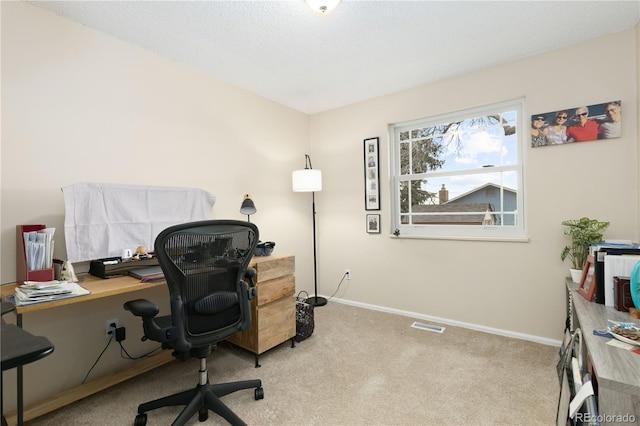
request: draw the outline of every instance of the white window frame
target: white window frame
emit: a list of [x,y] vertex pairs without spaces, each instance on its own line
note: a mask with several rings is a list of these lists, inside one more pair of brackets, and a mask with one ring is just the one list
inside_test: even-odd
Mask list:
[[[389,138],[391,186],[391,233],[400,238],[430,238],[476,240],[528,241],[526,213],[525,207],[524,174],[525,149],[527,145],[528,126],[524,126],[524,104],[525,100],[523,98],[477,107],[406,122],[389,124]],[[401,224],[401,218],[399,181],[414,179],[418,176],[431,177],[460,175],[471,173],[494,173],[502,171],[515,171],[517,175],[518,188],[511,188],[517,190],[517,217],[516,224],[511,226],[457,225],[423,225]],[[505,111],[516,111],[516,118],[517,164],[505,166],[496,166],[489,169],[473,169],[451,172],[436,171],[418,175],[401,175],[399,162],[400,154],[399,133],[414,128],[427,127],[484,115],[492,115]]]

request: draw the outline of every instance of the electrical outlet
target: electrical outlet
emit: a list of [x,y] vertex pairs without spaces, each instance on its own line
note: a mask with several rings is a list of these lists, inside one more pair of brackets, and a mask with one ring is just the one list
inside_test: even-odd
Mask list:
[[350,269],[346,269],[345,272],[346,279],[349,280],[351,279],[351,274]]
[[[119,326],[119,321],[116,317],[116,319],[111,319],[106,321],[106,337],[108,338],[112,336],[112,335],[115,337],[116,330]],[[111,324],[115,324],[115,328],[113,325]]]

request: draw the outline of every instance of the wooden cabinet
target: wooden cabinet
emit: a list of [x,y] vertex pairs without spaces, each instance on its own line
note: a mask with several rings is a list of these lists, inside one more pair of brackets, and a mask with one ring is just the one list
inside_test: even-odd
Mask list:
[[294,256],[280,254],[253,258],[249,265],[256,269],[257,274],[255,278],[257,289],[257,297],[251,300],[252,323],[250,328],[227,339],[227,341],[250,351],[256,355],[256,367],[260,366],[258,358],[260,354],[294,337],[296,333],[295,304],[295,260]]

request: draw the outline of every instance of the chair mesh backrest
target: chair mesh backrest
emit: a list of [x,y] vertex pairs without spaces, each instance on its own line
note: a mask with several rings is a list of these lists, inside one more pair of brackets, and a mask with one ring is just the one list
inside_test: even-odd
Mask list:
[[246,288],[241,284],[247,267],[257,245],[258,232],[256,226],[248,222],[221,220],[219,221],[203,221],[173,226],[160,233],[155,242],[155,251],[166,278],[172,302],[172,319],[175,326],[185,328],[186,337],[205,337],[209,334],[215,334],[226,328],[232,331],[228,334],[238,331],[232,329],[247,320],[243,315],[251,315],[242,308],[243,298],[246,304]]

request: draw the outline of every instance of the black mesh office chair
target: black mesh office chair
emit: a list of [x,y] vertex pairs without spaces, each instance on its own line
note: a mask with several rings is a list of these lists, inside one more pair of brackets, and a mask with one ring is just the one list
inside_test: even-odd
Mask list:
[[143,299],[126,302],[124,308],[143,319],[144,338],[162,342],[163,348],[172,348],[174,357],[183,360],[193,356],[200,359],[199,382],[196,388],[141,404],[135,422],[136,426],[146,425],[147,411],[168,406],[186,406],[172,425],[184,425],[197,411],[201,422],[208,418],[208,410],[215,412],[234,425],[245,425],[243,421],[218,398],[238,390],[254,388],[255,400],[265,397],[260,379],[221,384],[209,384],[206,359],[219,342],[240,331],[246,330],[250,326],[251,318],[249,300],[255,297],[256,289],[253,282],[254,270],[247,267],[258,242],[258,229],[253,223],[230,220],[211,220],[183,224],[170,227],[161,232],[155,240],[155,254],[164,273],[169,288],[171,315],[157,316],[159,309],[155,304]]

